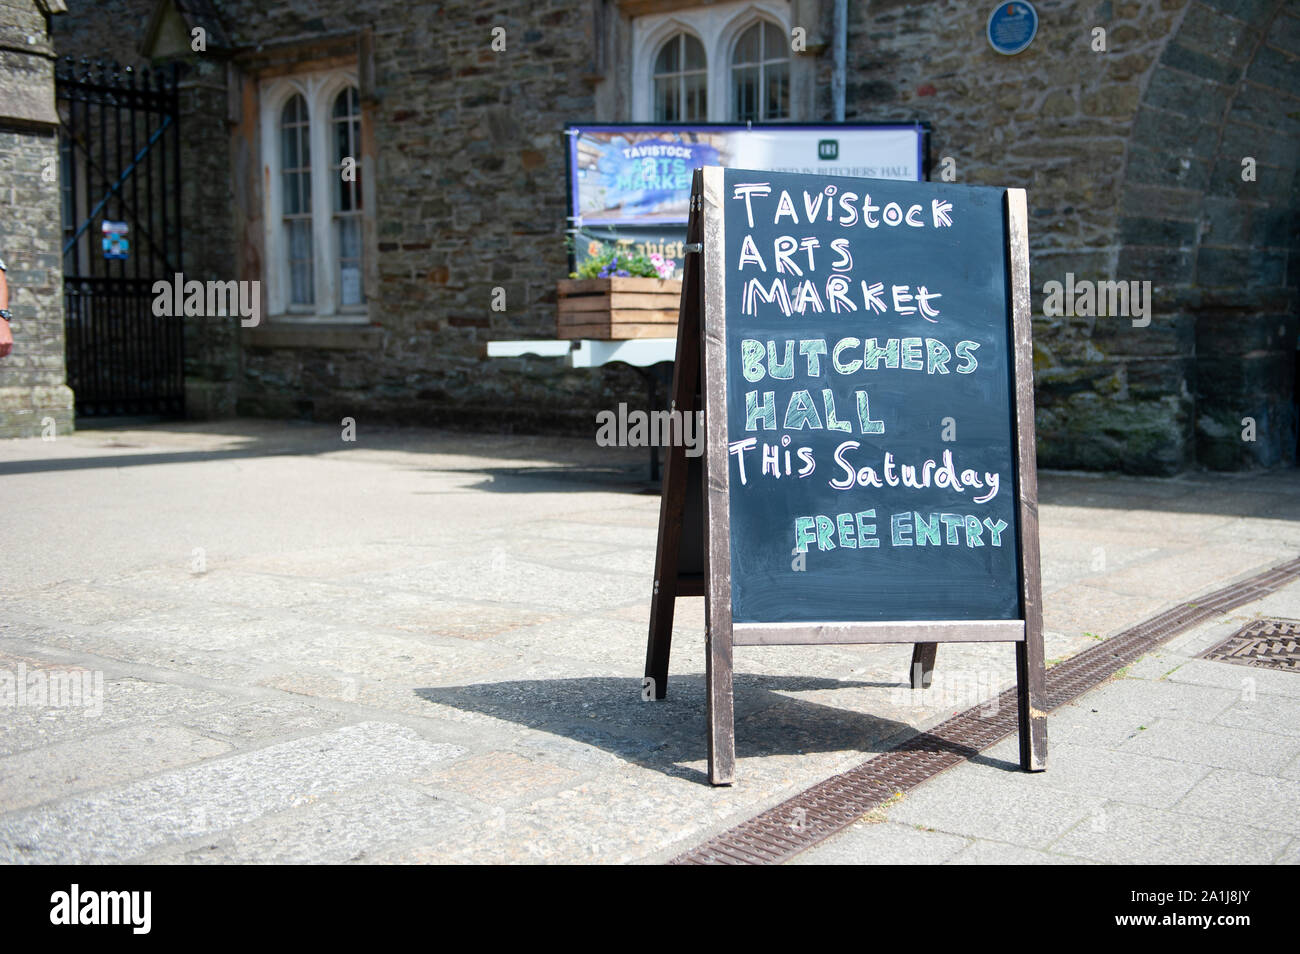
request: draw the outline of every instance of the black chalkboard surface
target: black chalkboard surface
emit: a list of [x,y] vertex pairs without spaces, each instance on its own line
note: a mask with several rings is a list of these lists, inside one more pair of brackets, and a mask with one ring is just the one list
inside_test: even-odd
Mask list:
[[1002,190],[916,182],[818,177],[727,169],[724,178],[725,360],[730,499],[731,593],[733,622],[992,619],[1019,619],[1014,421],[1009,357],[1012,353]]
[[673,382],[673,412],[706,414],[703,468],[679,446],[670,447],[664,473],[643,698],[665,698],[676,599],[706,597],[709,781],[730,785],[735,771],[733,647],[910,642],[913,688],[928,686],[939,642],[1011,642],[1015,647],[1021,766],[1039,772],[1046,763],[1046,700],[1038,537],[1026,196],[1025,191],[710,168],[695,171]]

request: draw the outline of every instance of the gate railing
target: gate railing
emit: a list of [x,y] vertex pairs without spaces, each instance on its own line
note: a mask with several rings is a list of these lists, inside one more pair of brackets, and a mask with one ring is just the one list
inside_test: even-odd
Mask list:
[[[183,334],[181,318],[154,316],[152,285],[181,271],[181,194],[178,84],[176,68],[138,71],[115,64],[64,60],[56,66],[56,91],[60,121],[60,155],[64,242],[63,246],[68,383],[75,393],[77,413],[84,416],[139,414],[178,415],[184,413]],[[126,231],[108,250],[120,255],[122,237],[126,238],[125,258],[107,256],[103,222],[125,223]]]

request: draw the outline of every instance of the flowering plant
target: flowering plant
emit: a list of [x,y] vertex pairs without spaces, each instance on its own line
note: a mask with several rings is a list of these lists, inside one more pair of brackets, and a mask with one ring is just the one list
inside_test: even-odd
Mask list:
[[658,253],[653,253],[649,256],[649,260],[655,268],[657,272],[657,277],[664,279],[671,279],[675,271],[675,265],[673,261],[666,259]]
[[571,275],[572,278],[643,277],[666,279],[672,278],[675,270],[675,264],[656,252],[648,256],[593,241],[588,247],[588,256]]

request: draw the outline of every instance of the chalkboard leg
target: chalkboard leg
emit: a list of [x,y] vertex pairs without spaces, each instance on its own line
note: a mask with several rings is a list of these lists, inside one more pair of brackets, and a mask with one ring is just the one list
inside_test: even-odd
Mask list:
[[706,663],[708,699],[707,703],[709,728],[708,747],[709,777],[712,785],[729,785],[733,783],[735,773],[734,708],[732,643],[728,627],[718,627],[722,632],[709,631]]
[[[665,699],[676,597],[679,591],[679,552],[687,491],[688,465],[684,443],[678,441],[670,445],[665,456],[655,567],[642,698],[647,701]],[[688,256],[684,268],[683,294],[680,302],[676,358],[672,366],[672,408],[684,415],[694,414],[699,380],[700,275],[695,256]],[[693,213],[688,229],[688,240],[700,242],[699,216]],[[651,392],[651,411],[656,410],[655,370],[649,369],[647,375]],[[698,173],[693,194],[699,191]],[[654,456],[652,468],[657,468],[658,458]],[[651,447],[652,455],[657,455],[657,448]]]
[[1044,658],[1033,375],[1032,317],[1029,255],[1027,197],[1022,189],[1007,189],[1003,196],[1008,240],[1008,276],[1011,288],[1011,307],[1015,346],[1015,410],[1018,466],[1017,471],[1022,607],[1025,623],[1024,641],[1016,643],[1017,689],[1021,767],[1027,771],[1043,771],[1046,766],[1047,753],[1045,664]]
[[929,689],[932,683],[938,643],[914,643],[910,670],[911,688],[916,689]]
[[682,528],[682,517],[686,492],[687,466],[683,446],[671,446],[668,450],[664,478],[661,490],[661,506],[658,544],[649,625],[649,633],[642,696],[645,701],[662,700],[666,695],[672,634],[678,588],[679,547]]
[[1032,772],[1045,771],[1047,752],[1047,708],[1042,637],[1040,633],[1026,633],[1026,641],[1016,643],[1016,657],[1019,725],[1020,763],[1023,770]]

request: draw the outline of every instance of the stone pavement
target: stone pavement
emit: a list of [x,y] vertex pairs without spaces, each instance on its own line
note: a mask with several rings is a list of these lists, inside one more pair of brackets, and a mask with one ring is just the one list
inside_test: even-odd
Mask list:
[[[179,862],[661,861],[1004,688],[1014,672],[1010,645],[941,646],[935,687],[923,694],[905,689],[908,647],[743,648],[736,654],[738,785],[714,790],[705,781],[702,600],[685,600],[678,613],[669,699],[655,704],[639,698],[658,501],[645,485],[643,452],[600,450],[587,441],[360,428],[354,444],[328,426],[245,421],[79,433],[67,438],[0,442],[0,677],[22,675],[29,686],[88,687],[74,706],[29,697],[0,715],[0,861]],[[1032,779],[1007,769],[1015,751],[1005,745],[924,785],[888,810],[888,821],[855,828],[806,853],[804,860],[1108,860],[1295,859],[1297,677],[1192,660],[1160,653],[1050,719],[1051,770]],[[1293,472],[1158,480],[1051,474],[1041,479],[1047,657],[1059,660],[1170,605],[1300,554],[1300,481]],[[1271,597],[1278,607],[1235,610],[1300,617],[1294,589]],[[1184,636],[1168,651],[1190,654],[1209,629]],[[1255,702],[1241,699],[1243,677],[1255,677]]]
[[798,864],[873,863],[1029,864],[1300,864],[1300,674],[1197,658],[1258,617],[1300,619],[1300,580],[1277,593],[1182,634],[1102,685],[1050,715],[1051,749],[1046,773],[1019,773],[1017,740],[1009,738],[793,859]]

